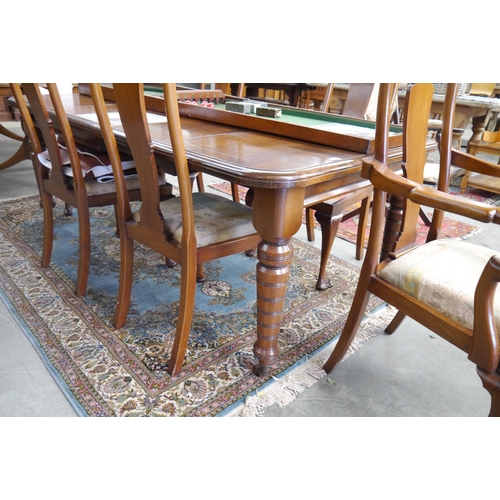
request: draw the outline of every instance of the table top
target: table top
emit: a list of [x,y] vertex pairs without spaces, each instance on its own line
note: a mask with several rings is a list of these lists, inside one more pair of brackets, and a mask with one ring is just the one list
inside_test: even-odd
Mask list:
[[[189,167],[195,171],[200,171],[231,182],[253,188],[279,189],[304,188],[307,196],[359,180],[359,174],[364,153],[327,146],[239,127],[182,116],[181,120]],[[76,141],[104,151],[104,146],[97,120],[88,118],[95,112],[90,96],[77,93],[69,93],[60,95],[71,123]],[[173,158],[167,124],[165,120],[150,124],[151,137],[159,166],[174,174]],[[115,123],[114,127],[119,145],[123,150],[127,151],[126,139],[120,125]],[[396,162],[401,159],[402,149],[399,145],[389,150],[389,161]],[[110,114],[116,111],[115,103],[107,101]],[[45,100],[50,113],[52,108],[48,94]],[[427,147],[433,148],[434,144]]]
[[[456,101],[456,105],[459,106],[475,107],[495,111],[500,110],[500,99],[488,97],[474,96],[464,94],[462,95],[458,95]],[[438,103],[444,103],[445,99],[445,94],[433,94],[433,102]],[[404,98],[406,94],[406,90],[400,90],[398,93],[399,97]]]
[[[342,183],[348,175],[359,174],[362,159],[366,154],[311,143],[223,124],[209,122],[183,116],[181,120],[188,159],[191,168],[249,187],[263,187],[275,189],[286,188],[301,188],[316,185],[324,181],[338,179]],[[100,136],[98,124],[87,117],[94,112],[91,97],[75,93],[61,95],[63,103],[74,129],[75,139],[79,142],[85,143],[89,141],[89,136]],[[151,135],[155,150],[161,156],[172,157],[167,122],[150,123]],[[120,126],[116,124],[115,128],[119,143],[126,143]],[[115,103],[109,102],[108,107],[110,113],[116,111]],[[50,98],[46,96],[47,108],[51,109]]]
[[[204,90],[181,88],[178,92],[180,115],[271,134],[342,149],[364,153],[372,153],[375,148],[375,122],[341,115],[282,105],[275,105],[256,100],[226,95],[218,90]],[[278,109],[280,114],[276,117],[266,117],[248,109],[246,113],[226,110],[226,103],[233,103],[263,105],[274,110]],[[161,87],[149,85],[145,86],[146,108],[162,113],[164,106]],[[391,125],[389,147],[393,148],[402,145],[402,127],[398,125]],[[102,86],[105,98],[114,101],[111,85]],[[80,84],[81,93],[90,95],[90,91],[85,84]],[[211,103],[211,107],[192,105],[204,101]]]

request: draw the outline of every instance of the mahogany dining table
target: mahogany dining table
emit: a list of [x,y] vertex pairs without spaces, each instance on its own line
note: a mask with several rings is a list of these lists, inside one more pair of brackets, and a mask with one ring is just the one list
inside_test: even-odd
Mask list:
[[[279,354],[278,338],[293,253],[292,238],[301,227],[304,203],[310,197],[319,198],[330,189],[360,180],[361,163],[367,153],[319,144],[303,139],[296,139],[244,128],[229,124],[208,121],[182,116],[181,120],[187,155],[190,169],[253,189],[253,225],[263,239],[257,250],[257,337],[253,348],[257,361],[253,371],[258,376],[267,373]],[[90,148],[104,150],[104,144],[97,120],[88,118],[94,111],[91,98],[81,93],[68,93],[61,96],[77,142]],[[151,136],[158,165],[168,173],[175,175],[175,170],[167,122],[150,123]],[[113,126],[120,149],[127,153],[127,143],[119,123]],[[390,161],[395,165],[400,165],[402,150],[400,143],[389,150]],[[53,117],[56,130],[57,124],[48,95],[46,100],[49,113]],[[116,105],[110,101],[108,107],[110,114],[116,111]]]

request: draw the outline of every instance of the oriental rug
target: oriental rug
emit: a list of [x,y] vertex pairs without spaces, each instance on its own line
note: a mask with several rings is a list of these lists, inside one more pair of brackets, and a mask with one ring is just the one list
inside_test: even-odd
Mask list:
[[[478,230],[475,226],[445,217],[443,221],[441,237],[448,238],[467,238]],[[466,193],[460,193],[460,190],[455,186],[450,186],[450,193],[467,198],[492,204],[500,203],[500,195],[492,195],[483,191],[474,189],[474,190],[469,189]],[[357,236],[359,217],[354,217],[341,223],[339,226],[336,237],[340,238],[355,244]],[[419,226],[417,230],[417,242],[424,242],[427,236],[429,227],[419,218]],[[229,182],[220,182],[222,183],[210,184],[211,188],[226,194],[232,194]],[[367,246],[371,219],[371,213],[369,214],[367,225],[365,239],[365,247]],[[239,186],[240,200],[244,200],[247,188]],[[347,213],[360,206],[360,204],[353,206],[346,210]],[[320,230],[320,226],[314,218],[315,228]],[[305,224],[305,213],[303,221]]]
[[[169,353],[162,345],[164,338],[171,339],[176,323],[178,303],[179,269],[166,267],[163,257],[137,244],[132,302],[126,328],[114,329],[111,324],[118,285],[119,267],[119,239],[115,236],[114,215],[111,207],[91,210],[92,239],[90,279],[86,295],[81,298],[74,295],[78,246],[76,213],[71,216],[63,216],[63,205],[59,202],[55,209],[55,239],[51,266],[45,269],[40,268],[42,237],[42,213],[37,196],[0,202],[0,295],[79,415],[86,416],[219,416],[248,413],[237,411],[245,398],[264,392],[278,380],[286,380],[286,398],[290,398],[325,375],[321,364],[304,362],[320,351],[340,333],[350,307],[358,278],[358,269],[332,256],[328,266],[329,288],[323,292],[316,291],[315,284],[319,260],[319,250],[294,239],[294,255],[280,337],[280,355],[267,377],[257,378],[251,370],[255,360],[252,349],[256,337],[255,288],[255,258],[241,254],[206,263],[206,282],[198,284],[195,311],[187,356],[181,373],[173,378],[166,371]],[[381,302],[374,298],[368,310],[373,311],[380,307]],[[291,377],[296,370],[301,377]]]

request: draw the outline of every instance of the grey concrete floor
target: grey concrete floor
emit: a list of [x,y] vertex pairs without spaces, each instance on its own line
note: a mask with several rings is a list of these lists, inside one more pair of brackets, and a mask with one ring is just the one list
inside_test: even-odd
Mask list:
[[[265,411],[264,417],[406,417],[487,416],[489,409],[489,396],[483,388],[472,363],[468,361],[465,354],[410,319],[406,319],[397,332],[390,336],[381,332],[343,362],[330,374],[297,396],[296,400],[284,407],[272,406]],[[77,416],[74,411],[4,303],[0,299],[0,416],[67,416]],[[26,161],[0,172],[0,200],[14,198],[38,192],[30,161]],[[469,240],[500,251],[500,228],[477,224],[482,229]],[[354,259],[354,245],[337,238],[331,254],[357,265],[361,264]],[[0,135],[0,162],[12,154],[17,144]],[[307,242],[305,231],[303,227],[295,237]],[[19,123],[2,123],[19,131]],[[319,247],[319,234],[314,245]],[[210,184],[211,179],[205,179],[205,185]]]

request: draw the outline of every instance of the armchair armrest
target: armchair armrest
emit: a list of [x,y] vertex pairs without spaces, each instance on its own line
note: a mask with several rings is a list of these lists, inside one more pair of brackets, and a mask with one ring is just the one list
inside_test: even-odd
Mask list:
[[457,197],[449,194],[409,180],[394,173],[388,166],[372,157],[363,160],[361,175],[371,181],[375,188],[393,195],[409,199],[414,202],[431,208],[438,209],[467,217],[481,222],[490,223],[500,223],[500,208],[492,206],[482,203]]
[[451,150],[451,165],[470,171],[481,174],[500,178],[500,165],[494,164],[470,154],[453,149]]

